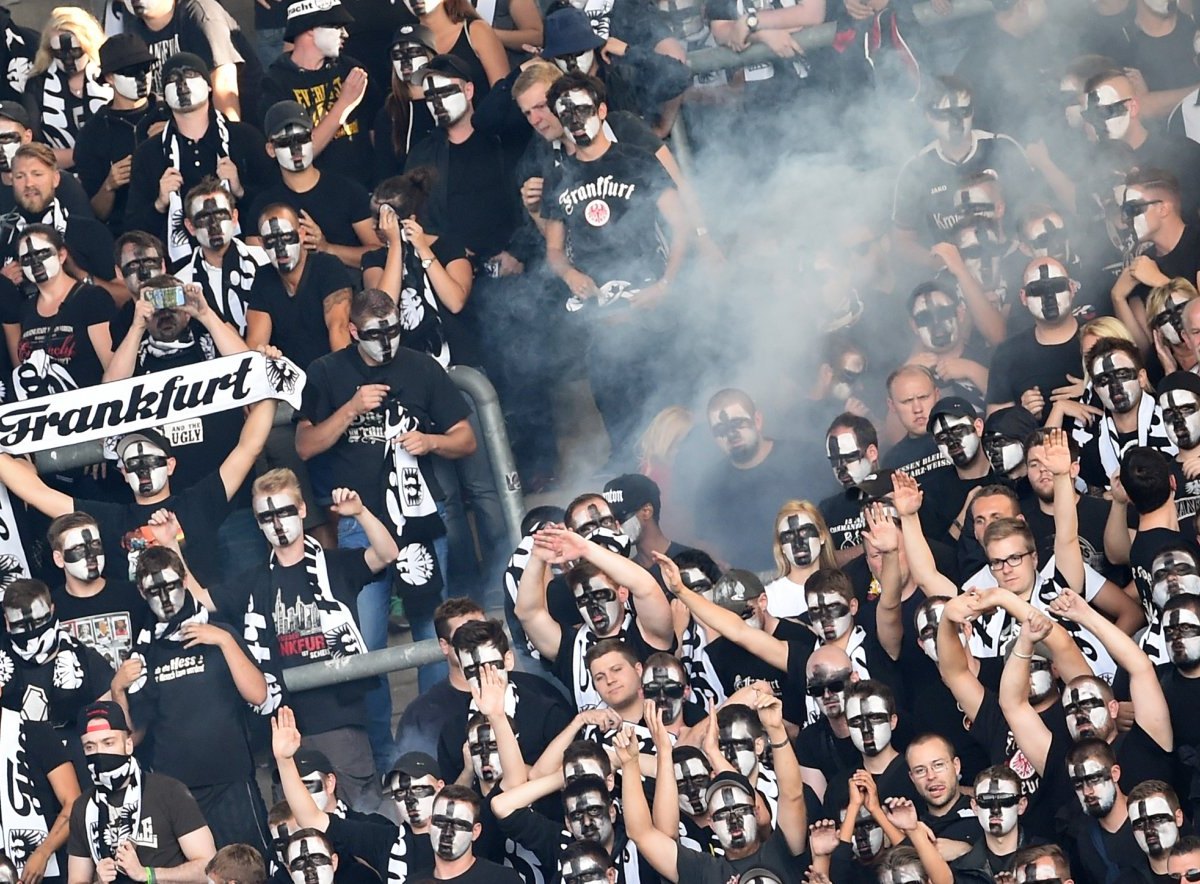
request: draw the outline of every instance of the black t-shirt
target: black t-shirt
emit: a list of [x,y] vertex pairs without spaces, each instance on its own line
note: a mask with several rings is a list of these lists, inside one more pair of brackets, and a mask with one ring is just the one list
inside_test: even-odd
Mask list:
[[404,173],[408,152],[427,137],[438,127],[425,101],[418,100],[414,102],[405,102],[398,114],[401,120],[401,141],[397,148],[394,133],[396,123],[386,102],[379,109],[372,124],[372,138],[374,150],[374,179],[380,181]]
[[544,218],[561,221],[566,229],[566,246],[572,265],[602,287],[610,281],[625,281],[634,289],[660,279],[665,265],[666,246],[660,233],[658,200],[663,192],[675,186],[657,158],[618,141],[596,160],[584,162],[576,158],[563,158],[560,179],[552,190],[544,190],[541,213]]
[[681,845],[677,846],[676,880],[690,884],[724,884],[739,880],[739,875],[756,868],[763,868],[774,872],[784,884],[792,884],[801,880],[799,872],[803,865],[792,853],[783,834],[774,833],[755,852],[743,858],[734,860],[724,856],[715,856],[690,849]]
[[921,819],[933,832],[936,837],[973,844],[983,836],[978,819],[971,808],[971,798],[967,795],[961,793],[952,806],[942,816],[935,816],[927,809],[921,815]]
[[[874,775],[881,801],[892,797],[907,798],[919,806],[920,799],[909,776],[907,762],[902,752],[890,762],[883,772]],[[838,819],[838,811],[848,805],[849,781],[848,775],[831,779],[828,783],[823,803],[828,814],[834,819]]]
[[[95,650],[115,669],[128,659],[134,639],[153,618],[144,600],[133,584],[125,579],[106,579],[104,587],[99,593],[86,597],[72,596],[63,585],[52,590],[52,600],[63,631]],[[124,559],[117,561],[118,567],[124,568]]]
[[726,696],[755,681],[766,681],[771,685],[776,695],[783,699],[785,720],[800,725],[806,716],[803,688],[799,689],[798,703],[791,699],[796,692],[789,689],[786,672],[775,668],[765,661],[725,637],[718,637],[705,646],[705,651],[721,681]]
[[[1194,285],[1200,273],[1200,223],[1191,223],[1186,225],[1179,241],[1173,249],[1164,254],[1158,254],[1157,249],[1153,248],[1147,253],[1155,262],[1161,271],[1170,278],[1182,277]],[[1145,299],[1150,293],[1150,287],[1139,284],[1129,296]],[[1200,166],[1199,157],[1191,168]],[[1189,141],[1196,149],[1200,152],[1200,146]]]
[[1082,813],[1076,800],[1072,825],[1068,836],[1074,842],[1073,859],[1073,869],[1082,865],[1080,879],[1097,882],[1118,881],[1146,881],[1151,880],[1147,856],[1139,847],[1128,818],[1116,832],[1109,832],[1095,819]]
[[1137,531],[1130,546],[1129,558],[1135,584],[1144,608],[1148,613],[1153,611],[1151,567],[1154,559],[1163,547],[1178,542],[1180,538],[1179,532],[1166,528],[1153,528]]
[[[1184,136],[1173,132],[1153,129],[1144,143],[1134,151],[1136,165],[1143,169],[1154,168],[1165,169],[1175,174],[1180,184],[1182,205],[1181,213],[1185,222],[1194,228],[1197,218],[1197,211],[1200,206],[1200,186],[1195,181],[1195,171],[1200,164],[1200,145]],[[1160,269],[1169,276],[1183,275],[1194,284],[1196,279],[1195,265],[1198,260],[1194,238],[1182,255],[1178,248],[1171,253],[1190,273],[1176,273],[1169,270],[1159,261]],[[1184,71],[1185,83],[1194,82],[1194,72]],[[1188,37],[1188,52],[1191,53],[1190,37]]]
[[324,300],[335,292],[353,289],[353,281],[345,266],[338,258],[326,253],[308,252],[295,294],[289,294],[279,273],[272,268],[264,268],[256,274],[250,292],[247,310],[268,314],[273,321],[270,342],[301,368],[306,369],[314,360],[330,353],[329,332],[325,317]]
[[890,448],[881,459],[881,466],[885,469],[902,470],[912,477],[922,481],[924,476],[939,470],[943,475],[953,472],[953,466],[949,459],[941,452],[931,434],[926,433],[920,436],[906,436]]
[[177,516],[183,536],[181,543],[185,562],[201,585],[211,585],[219,580],[223,566],[219,559],[217,530],[231,509],[220,474],[214,472],[188,488],[173,491],[168,498],[152,504],[122,503],[94,500],[74,499],[75,509],[88,513],[96,519],[104,544],[107,568],[113,576],[125,575],[133,581],[138,555],[154,541],[146,528],[150,516],[159,509],[168,509]]
[[1147,87],[1151,91],[1174,90],[1195,84],[1195,55],[1192,42],[1196,29],[1196,24],[1192,18],[1177,8],[1172,8],[1176,23],[1170,33],[1160,36],[1150,36],[1134,23],[1125,29],[1128,42],[1128,58],[1120,62],[1137,68],[1142,75]]
[[862,757],[849,736],[842,738],[834,734],[827,718],[823,717],[802,728],[794,743],[794,750],[800,765],[820,770],[828,781],[847,778],[862,765]]
[[[180,846],[179,839],[208,826],[195,800],[184,784],[168,775],[144,771],[139,828],[132,838],[139,862],[147,868],[172,869],[189,861]],[[91,836],[87,824],[87,805],[97,798],[94,789],[86,792],[77,800],[72,809],[67,849],[70,856],[91,859]],[[141,884],[119,873],[115,884]]]
[[93,649],[68,637],[62,638],[55,658],[44,664],[36,665],[22,659],[13,650],[6,634],[0,648],[13,664],[11,676],[4,682],[1,702],[9,709],[20,709],[24,718],[29,721],[50,723],[55,729],[74,728],[80,709],[108,692],[114,673],[113,667]]
[[[116,278],[113,237],[105,225],[93,218],[89,204],[87,213],[74,214],[63,198],[59,203],[72,213],[68,219],[63,234],[68,253],[76,265],[86,273],[106,281],[112,281]],[[5,263],[11,260],[17,260],[19,241],[16,228],[7,228],[8,239],[4,242],[2,255]],[[31,297],[37,292],[32,283],[22,279],[20,288]],[[27,223],[39,223],[42,216],[32,217],[22,214]],[[72,180],[78,189],[78,182],[71,176],[63,174],[60,181]],[[86,202],[87,198],[79,189],[80,197]]]
[[[53,316],[43,316],[39,311],[39,298],[27,300],[19,306],[20,339],[17,349],[19,363],[15,372],[16,385],[24,390],[28,399],[99,384],[104,370],[92,342],[89,332],[92,327],[107,323],[116,308],[108,292],[98,286],[76,283]],[[4,324],[13,324],[13,319],[5,315]]]
[[1033,329],[1006,340],[998,346],[990,368],[987,401],[989,405],[1008,403],[1019,404],[1021,395],[1029,389],[1038,388],[1048,404],[1052,390],[1067,385],[1067,374],[1078,376],[1081,360],[1078,327],[1070,339],[1064,343],[1047,345],[1038,342]]
[[328,242],[335,245],[358,247],[362,244],[352,225],[372,218],[369,193],[358,180],[335,171],[322,171],[316,184],[307,191],[294,191],[281,181],[263,190],[248,211],[240,213],[241,222],[248,235],[258,236],[260,216],[263,210],[272,203],[281,203],[291,206],[296,213],[305,212],[317,223]]
[[451,884],[524,884],[524,880],[516,870],[480,857],[476,856],[475,861],[466,871],[459,875],[448,878],[440,878],[437,880]]
[[[321,423],[355,395],[359,386],[374,383],[389,384],[388,399],[376,409],[355,419],[328,452],[333,472],[333,487],[348,487],[359,492],[365,506],[373,513],[383,513],[383,494],[391,464],[385,436],[385,411],[391,402],[398,404],[418,423],[417,430],[426,433],[444,433],[468,415],[468,409],[463,397],[440,365],[428,355],[401,347],[391,362],[369,367],[361,358],[355,345],[316,360],[310,365],[303,396],[302,414],[315,425]],[[429,466],[422,466],[422,473],[436,498],[442,498]],[[428,463],[429,454],[417,459]]]
[[1186,476],[1180,463],[1177,459],[1172,459],[1171,464],[1172,475],[1175,481],[1175,499],[1177,515],[1181,525],[1188,519],[1200,512],[1200,479],[1191,479]]
[[851,496],[852,491],[842,491],[822,500],[818,506],[833,539],[835,549],[842,550],[862,545],[862,534],[866,526],[862,511],[862,504]]
[[1159,678],[1171,715],[1171,720],[1177,753],[1184,746],[1200,748],[1200,717],[1194,713],[1200,706],[1200,679],[1187,677],[1171,664],[1163,664],[1158,667]]
[[[92,197],[99,192],[109,174],[112,165],[127,156],[131,156],[144,138],[149,124],[166,118],[167,108],[152,95],[149,102],[145,107],[128,110],[116,110],[110,105],[104,107],[84,125],[78,136],[74,148],[75,171],[87,194]],[[129,190],[128,183],[114,191],[112,211],[105,222],[111,234],[118,235],[125,230],[124,219]]]
[[427,833],[415,834],[408,825],[400,827],[394,825],[346,819],[330,815],[327,833],[337,851],[355,856],[376,872],[384,882],[394,877],[389,870],[389,858],[399,839],[403,839],[404,844],[403,853],[408,878],[431,877],[434,864],[434,856],[430,837]]
[[[1103,539],[1105,527],[1111,505],[1110,501],[1084,494],[1077,503],[1078,528],[1081,548],[1086,563],[1099,573],[1121,586],[1129,583],[1127,569],[1111,564],[1105,555]],[[1022,512],[1033,533],[1036,542],[1039,562],[1046,563],[1054,553],[1055,530],[1053,515],[1043,512],[1036,497],[1032,497],[1022,504]]]

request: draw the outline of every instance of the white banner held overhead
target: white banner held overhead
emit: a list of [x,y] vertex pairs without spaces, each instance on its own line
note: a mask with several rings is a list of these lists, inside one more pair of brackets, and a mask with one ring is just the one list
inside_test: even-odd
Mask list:
[[266,399],[282,399],[298,409],[305,380],[304,372],[287,358],[271,359],[254,350],[187,366],[93,386],[0,407],[0,449],[13,454],[28,454],[83,442],[92,441],[250,405]]

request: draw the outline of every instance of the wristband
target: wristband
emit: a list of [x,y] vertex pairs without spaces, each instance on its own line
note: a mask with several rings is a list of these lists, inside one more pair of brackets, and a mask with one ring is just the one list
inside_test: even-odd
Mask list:
[[785,738],[784,740],[777,743],[771,741],[768,745],[773,749],[779,749],[789,745],[789,740]]
[[156,884],[156,875],[155,870],[151,867],[146,867],[146,880],[147,884]]
[[1014,648],[1011,655],[1020,659],[1031,660],[1033,656],[1032,654],[1022,654]]

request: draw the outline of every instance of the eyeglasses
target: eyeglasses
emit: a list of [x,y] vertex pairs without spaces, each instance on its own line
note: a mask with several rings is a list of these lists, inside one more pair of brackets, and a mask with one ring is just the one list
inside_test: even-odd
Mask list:
[[1009,568],[1016,568],[1021,562],[1025,558],[1034,554],[1034,550],[1030,550],[1023,553],[1015,554],[1002,558],[989,559],[987,563],[989,569],[993,572],[1001,572],[1006,566]]
[[925,779],[931,774],[940,774],[946,772],[950,766],[950,762],[944,759],[936,759],[927,767],[923,765],[915,767],[910,769],[910,774],[914,779],[921,780]]
[[844,690],[846,680],[842,678],[821,682],[811,682],[806,685],[806,693],[811,697],[818,698],[823,696],[827,692],[838,694]]
[[1183,881],[1190,882],[1200,882],[1200,869],[1193,868],[1183,872],[1168,872],[1167,877],[1171,880],[1177,882]]
[[1162,203],[1162,200],[1157,199],[1153,200],[1133,200],[1126,202],[1121,205],[1121,214],[1127,222],[1131,222],[1137,217],[1145,213],[1150,206]]

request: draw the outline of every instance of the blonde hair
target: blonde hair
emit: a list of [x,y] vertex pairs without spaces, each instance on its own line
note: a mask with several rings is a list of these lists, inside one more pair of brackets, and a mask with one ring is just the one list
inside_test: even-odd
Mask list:
[[837,569],[832,539],[826,523],[817,506],[806,500],[792,499],[783,504],[776,515],[772,529],[772,550],[777,569],[777,577],[783,577],[790,573],[796,566],[784,553],[775,528],[781,520],[791,515],[805,515],[817,526],[821,541],[818,560],[815,564],[821,569]]
[[1200,296],[1193,284],[1183,277],[1175,277],[1164,284],[1153,288],[1146,299],[1146,316],[1148,324],[1152,324],[1154,319],[1165,309],[1172,295],[1183,295],[1186,301],[1193,300]]
[[56,33],[66,31],[73,34],[84,51],[90,63],[99,64],[99,47],[107,40],[99,21],[89,12],[79,7],[67,6],[53,9],[47,22],[42,31],[31,74],[35,76],[46,71],[54,60],[50,46],[51,37]]
[[[1114,317],[1105,316],[1089,321],[1081,327],[1079,336],[1082,350],[1083,339],[1090,335],[1098,339],[1113,338],[1124,340],[1136,344],[1130,331],[1122,321]],[[1087,353],[1081,353],[1082,377],[1088,381],[1092,380],[1088,365]]]
[[542,60],[532,62],[518,77],[510,90],[514,101],[535,85],[542,85],[548,88],[562,76],[563,72],[555,64]]
[[300,482],[294,472],[288,468],[275,468],[258,477],[252,485],[252,497],[274,494],[284,491],[291,491],[299,498],[301,494]]
[[674,458],[680,444],[692,428],[694,421],[693,412],[681,406],[667,406],[653,418],[637,442],[636,450],[642,469],[661,464],[669,464]]

